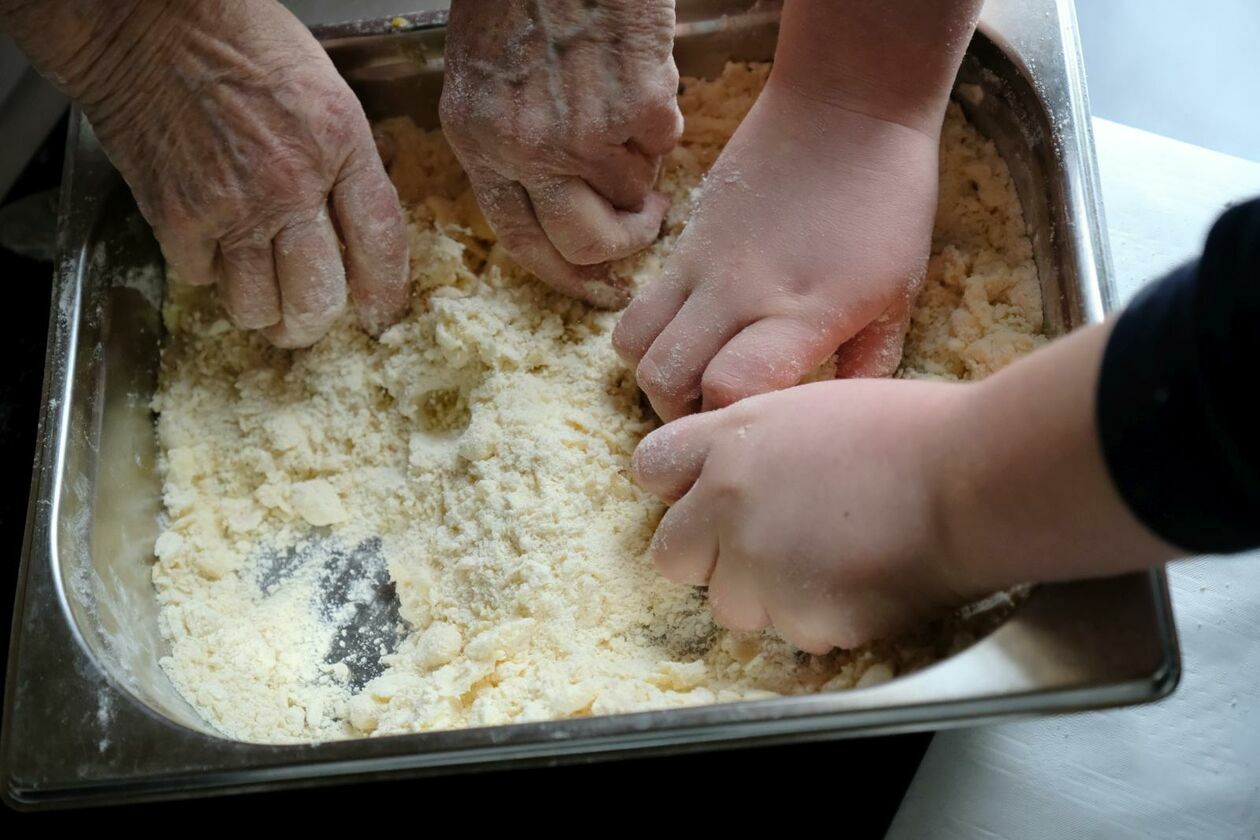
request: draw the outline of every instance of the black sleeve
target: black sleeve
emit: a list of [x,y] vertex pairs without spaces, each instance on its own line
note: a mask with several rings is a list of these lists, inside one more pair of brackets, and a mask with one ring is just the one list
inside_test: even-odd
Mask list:
[[1097,418],[1104,457],[1119,492],[1135,515],[1162,539],[1191,553],[1230,553],[1260,547],[1260,331],[1260,199],[1229,209],[1212,228],[1202,258],[1143,291],[1119,318],[1106,346],[1099,383]]

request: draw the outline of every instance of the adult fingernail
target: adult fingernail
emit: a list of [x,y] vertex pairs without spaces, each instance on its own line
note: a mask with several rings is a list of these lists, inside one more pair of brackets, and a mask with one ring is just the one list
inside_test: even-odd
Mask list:
[[603,309],[614,310],[622,309],[629,304],[632,296],[628,288],[598,281],[588,280],[583,283],[583,294],[586,300],[593,305]]

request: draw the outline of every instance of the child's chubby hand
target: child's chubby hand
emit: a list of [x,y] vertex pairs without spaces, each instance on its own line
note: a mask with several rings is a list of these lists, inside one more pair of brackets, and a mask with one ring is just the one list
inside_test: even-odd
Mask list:
[[727,408],[687,417],[656,430],[642,441],[632,458],[635,481],[671,504],[650,546],[659,572],[679,584],[706,585],[715,622],[730,629],[754,631],[772,625],[785,640],[808,652],[822,654],[834,647],[848,648],[907,629],[909,625],[983,594],[950,551],[949,519],[951,434],[958,434],[958,417],[972,385],[870,379],[814,383],[746,400]]
[[667,421],[699,410],[725,406],[742,398],[794,385],[839,348],[839,377],[887,376],[897,369],[914,296],[925,270],[936,204],[939,125],[934,131],[873,116],[777,81],[774,75],[707,178],[694,215],[660,277],[632,302],[615,330],[614,342],[623,359],[636,367],[637,379],[659,415]]

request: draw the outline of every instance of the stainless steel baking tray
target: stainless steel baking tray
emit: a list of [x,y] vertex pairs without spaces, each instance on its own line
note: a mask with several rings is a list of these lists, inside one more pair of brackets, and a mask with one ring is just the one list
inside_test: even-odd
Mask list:
[[[59,249],[41,425],[6,685],[2,759],[4,798],[25,807],[144,798],[483,767],[901,731],[1154,700],[1171,691],[1179,676],[1179,658],[1163,572],[1036,588],[1005,624],[966,651],[927,669],[876,687],[845,692],[644,713],[296,746],[271,746],[233,741],[216,734],[175,691],[156,662],[163,651],[149,573],[160,500],[149,399],[154,387],[161,331],[159,255],[150,235],[84,119],[71,125],[61,203]],[[1035,242],[1049,328],[1054,333],[1100,319],[1113,299],[1073,6],[1066,0],[991,0],[961,73],[957,97],[979,127],[997,142],[1015,176]],[[440,82],[444,13],[330,27],[317,32],[374,119],[403,113],[434,126]],[[713,75],[727,59],[771,59],[777,18],[773,3],[682,1],[676,57],[684,74]]]

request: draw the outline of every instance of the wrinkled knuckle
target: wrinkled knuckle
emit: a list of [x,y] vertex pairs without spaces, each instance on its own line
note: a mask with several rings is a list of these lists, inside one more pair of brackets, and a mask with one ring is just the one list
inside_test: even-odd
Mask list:
[[321,333],[329,328],[346,309],[347,303],[347,293],[344,282],[328,289],[310,290],[306,294],[298,295],[292,303],[286,302],[285,321],[292,331],[303,333]]
[[681,78],[679,69],[671,54],[670,58],[665,66],[663,86],[670,105],[677,109],[677,97],[680,87]]
[[262,248],[268,248],[279,226],[269,219],[262,217],[251,209],[241,208],[235,221],[218,236],[221,252],[229,259],[242,254]]
[[677,77],[676,70],[673,74],[673,83],[664,85],[657,95],[652,97],[644,108],[647,118],[655,125],[663,129],[681,130],[681,112],[678,106],[676,97]]
[[325,138],[331,152],[326,158],[331,166],[343,162],[349,157],[370,148],[375,150],[375,144],[367,145],[365,138],[370,139],[370,131],[365,131],[361,121],[363,117],[348,117],[344,119],[338,119],[328,126],[325,133]]
[[506,217],[497,220],[493,223],[494,231],[499,242],[520,261],[529,260],[538,244],[537,236],[531,228],[524,222],[511,217]]
[[313,172],[313,161],[307,156],[288,148],[277,150],[270,155],[267,170],[257,175],[239,197],[237,210],[238,216],[261,218],[281,223],[275,226],[277,231],[293,212],[314,204],[321,204],[332,184],[331,176],[325,184]]
[[349,92],[344,96],[333,97],[326,106],[327,110],[323,118],[323,136],[335,146],[343,148],[351,146],[360,140],[364,117],[361,107]]
[[179,234],[193,227],[206,216],[217,214],[218,199],[207,200],[199,196],[193,198],[181,184],[163,184],[154,190],[136,190],[137,204],[156,232],[167,234]]
[[632,53],[662,61],[671,60],[676,18],[673,3],[645,3],[634,15],[623,20],[612,46],[622,53]]
[[312,162],[309,155],[294,147],[283,146],[278,148],[270,155],[266,174],[257,182],[262,188],[258,194],[264,198],[269,198],[273,195],[272,190],[287,187],[288,191],[293,191],[295,186],[300,188],[311,180]]
[[442,93],[439,103],[439,120],[446,139],[454,145],[466,141],[470,136],[473,130],[473,121],[466,101],[447,90]]
[[594,265],[602,263],[610,259],[611,249],[611,244],[592,235],[570,234],[561,238],[560,242],[555,243],[558,249],[567,261],[576,265]]
[[252,307],[245,307],[229,299],[223,302],[224,309],[232,323],[241,330],[260,330],[275,326],[280,322],[279,313],[268,308]]

